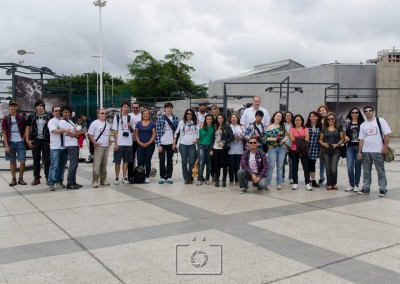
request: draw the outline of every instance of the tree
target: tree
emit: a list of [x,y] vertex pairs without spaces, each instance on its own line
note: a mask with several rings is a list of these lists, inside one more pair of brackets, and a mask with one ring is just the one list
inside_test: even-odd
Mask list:
[[197,85],[192,81],[190,73],[196,70],[193,67],[183,62],[190,60],[193,56],[193,53],[189,51],[182,51],[172,48],[169,54],[165,55],[163,60],[157,60],[145,50],[138,50],[134,51],[137,55],[133,61],[128,66],[129,71],[133,78],[129,83],[133,88],[133,96],[142,98],[149,97],[181,98],[188,97],[205,97],[207,89],[203,86]]

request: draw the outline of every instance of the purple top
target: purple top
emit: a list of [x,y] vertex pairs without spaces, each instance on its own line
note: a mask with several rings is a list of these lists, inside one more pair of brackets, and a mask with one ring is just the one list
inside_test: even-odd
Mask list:
[[140,142],[145,143],[147,143],[151,138],[153,134],[152,128],[153,129],[157,128],[155,123],[151,121],[147,126],[143,126],[142,121],[139,121],[136,125],[136,129],[138,129],[138,134]]

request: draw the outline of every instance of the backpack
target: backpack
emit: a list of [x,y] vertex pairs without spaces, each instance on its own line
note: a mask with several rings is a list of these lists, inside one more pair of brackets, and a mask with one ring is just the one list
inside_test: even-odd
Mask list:
[[133,179],[134,183],[141,184],[139,183],[144,183],[146,178],[145,171],[145,170],[142,166],[138,166],[134,169],[133,174]]

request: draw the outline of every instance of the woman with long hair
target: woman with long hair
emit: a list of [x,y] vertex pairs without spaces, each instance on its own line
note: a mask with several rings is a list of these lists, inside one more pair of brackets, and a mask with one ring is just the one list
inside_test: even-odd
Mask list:
[[344,191],[351,191],[358,192],[361,174],[361,160],[358,159],[358,153],[360,125],[364,122],[364,118],[360,111],[358,107],[354,107],[350,109],[350,110],[346,118],[348,122],[346,126],[345,135],[345,140],[347,144],[346,151],[347,168],[349,181],[349,187]]
[[178,134],[180,135],[179,140],[179,151],[181,155],[182,171],[185,184],[193,184],[192,170],[195,163],[196,155],[196,145],[198,141],[199,135],[199,130],[197,124],[197,118],[193,109],[187,109],[184,114],[183,119],[179,123],[176,131],[174,135],[173,146],[172,144],[173,150],[176,146]]
[[310,183],[310,178],[308,162],[308,153],[302,153],[299,151],[304,149],[298,149],[298,145],[308,143],[309,139],[309,133],[308,128],[304,126],[304,118],[299,114],[295,115],[293,120],[295,125],[290,129],[290,139],[292,143],[290,154],[292,158],[293,162],[293,179],[292,190],[298,190],[298,170],[299,160],[301,161],[303,168],[305,181],[307,190],[312,190]]
[[138,145],[137,152],[137,156],[138,166],[141,166],[145,168],[145,177],[146,175],[145,183],[149,183],[149,180],[151,168],[151,162],[153,154],[155,150],[156,129],[156,125],[151,119],[150,112],[148,109],[144,109],[142,112],[141,122],[140,120],[136,125],[134,134]]
[[[208,112],[212,115],[214,123],[215,124],[217,117],[217,116],[219,113],[219,106],[216,104],[212,104],[210,108],[210,112]],[[211,156],[211,174],[212,182],[215,182],[215,171],[214,164],[215,166],[214,156]]]
[[342,126],[338,122],[335,114],[331,112],[325,117],[324,127],[320,135],[319,142],[322,148],[322,158],[324,162],[326,168],[327,180],[327,190],[337,190],[337,175],[338,163],[340,156],[340,146],[344,140],[344,134]]
[[268,188],[270,186],[275,165],[277,165],[277,174],[276,181],[278,190],[281,190],[283,181],[282,174],[282,169],[284,166],[284,161],[286,153],[286,148],[285,143],[288,138],[287,133],[285,129],[283,118],[283,113],[280,111],[276,111],[272,116],[270,121],[270,125],[266,128],[265,138],[268,149],[268,165],[267,180]]
[[244,131],[243,126],[240,125],[240,118],[238,113],[232,113],[228,121],[232,130],[234,139],[229,143],[230,149],[228,153],[229,161],[229,181],[230,181],[229,185],[232,186],[235,184],[238,185],[238,178],[237,173],[240,168],[240,164],[241,158],[243,151],[243,141],[244,137],[243,135]]
[[[317,109],[317,113],[319,114],[322,127],[324,127],[325,118],[329,112],[329,108],[325,105],[320,105]],[[320,170],[319,177],[320,175],[319,184],[323,184],[325,180],[325,166],[322,157],[320,157]]]
[[319,139],[321,131],[322,126],[319,120],[319,114],[315,111],[311,111],[309,114],[306,125],[309,130],[309,140],[308,144],[309,146],[309,152],[308,156],[309,162],[309,167],[311,183],[312,187],[320,188],[320,187],[316,180],[316,174],[315,176],[316,168],[316,162],[320,155],[320,148]]
[[219,182],[221,167],[223,171],[222,183],[222,187],[226,187],[227,169],[228,152],[229,148],[228,147],[230,142],[233,138],[232,128],[227,124],[225,116],[221,113],[219,113],[215,122],[214,123],[214,135],[212,143],[212,150],[210,155],[214,157],[215,181],[215,187],[219,187]]
[[[213,118],[211,114],[207,114],[204,119],[203,127],[199,129],[199,139],[198,143],[199,153],[199,162],[198,181],[196,185],[199,186],[205,182],[206,185],[210,185],[210,183],[211,161],[210,151],[212,150],[212,141],[214,134],[214,122]],[[203,176],[204,171],[204,167],[206,167],[206,177]]]
[[[284,181],[285,177],[285,166],[287,161],[288,161],[289,167],[289,172],[288,176],[290,184],[294,183],[293,182],[293,176],[292,178],[293,170],[293,165],[291,157],[289,155],[292,143],[291,143],[290,139],[287,139],[285,143],[286,145],[286,152],[283,169],[282,174],[282,178]],[[290,131],[290,128],[294,127],[293,126],[293,113],[289,111],[288,110],[285,114],[285,120],[284,124],[286,133],[289,135]]]

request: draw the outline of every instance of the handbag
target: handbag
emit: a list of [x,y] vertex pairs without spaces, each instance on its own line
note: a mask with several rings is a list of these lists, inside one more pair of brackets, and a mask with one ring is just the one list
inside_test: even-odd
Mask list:
[[[384,161],[389,163],[393,161],[394,161],[395,157],[395,150],[389,146],[388,145],[388,150],[386,154],[384,154]],[[382,131],[380,121],[378,116],[377,118],[376,118],[379,129],[381,135],[382,141],[384,144],[384,140]]]
[[195,163],[192,170],[192,176],[193,178],[197,178],[198,176],[198,159],[196,159]]

